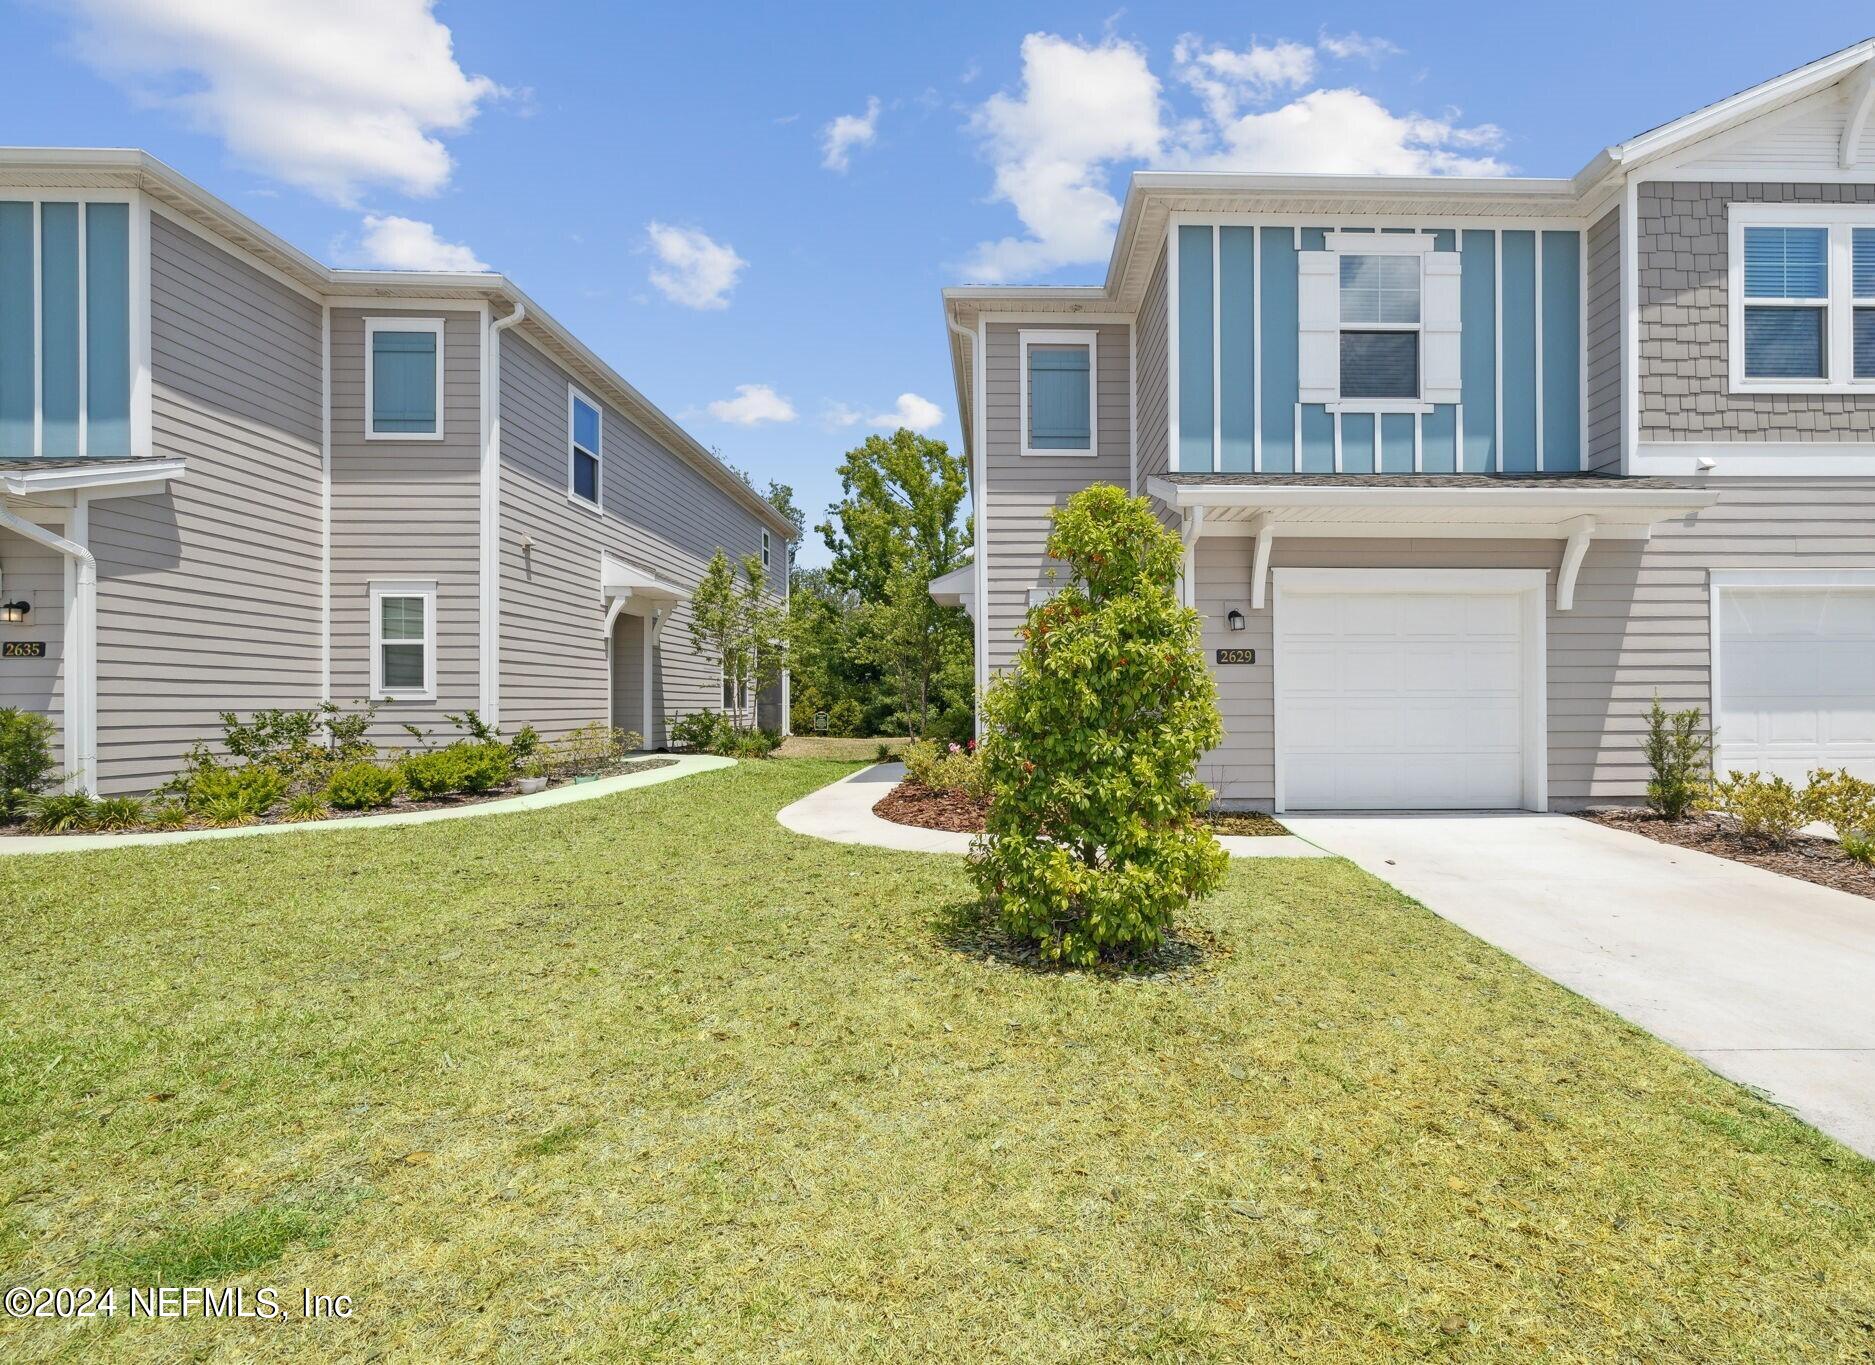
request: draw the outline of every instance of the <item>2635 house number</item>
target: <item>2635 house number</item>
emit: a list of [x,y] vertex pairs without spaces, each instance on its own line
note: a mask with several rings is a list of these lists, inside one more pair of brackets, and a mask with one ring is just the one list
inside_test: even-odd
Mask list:
[[41,658],[46,657],[46,643],[42,641],[0,641],[0,658],[14,659]]

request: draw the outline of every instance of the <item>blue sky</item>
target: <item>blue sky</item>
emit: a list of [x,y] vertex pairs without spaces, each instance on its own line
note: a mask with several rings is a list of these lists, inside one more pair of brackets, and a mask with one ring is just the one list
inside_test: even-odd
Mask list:
[[[791,482],[813,521],[836,494],[839,455],[878,423],[903,417],[954,443],[959,435],[937,291],[967,278],[1092,284],[1102,278],[1113,210],[1129,170],[1152,166],[1570,175],[1602,146],[1869,35],[1875,21],[1866,3],[1784,5],[1770,25],[1760,4],[1326,5],[1307,10],[1201,3],[1128,9],[1067,5],[530,5],[412,0],[80,0],[0,7],[0,46],[11,58],[0,92],[0,143],[142,146],[313,254],[341,265],[486,264],[506,272],[702,440],[757,476]],[[811,531],[802,562],[826,558]]]

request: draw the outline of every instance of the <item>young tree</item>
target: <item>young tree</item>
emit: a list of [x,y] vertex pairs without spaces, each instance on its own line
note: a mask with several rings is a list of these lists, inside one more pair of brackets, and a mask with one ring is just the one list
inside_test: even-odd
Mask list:
[[920,560],[913,558],[896,568],[888,581],[883,600],[861,607],[861,646],[865,659],[877,665],[893,692],[905,732],[922,737],[930,728],[934,711],[942,707],[961,676],[967,696],[971,643],[968,617],[959,608],[938,606],[927,587],[932,576]]
[[[718,547],[693,596],[689,629],[695,653],[719,658],[737,696],[747,690],[758,691],[772,684],[787,665],[789,625],[786,609],[767,591],[767,576],[757,555],[742,558],[742,578],[739,582],[726,553]],[[747,728],[740,707],[733,710],[732,723],[739,729]]]
[[1228,860],[1203,820],[1211,792],[1192,777],[1199,757],[1223,736],[1214,687],[1200,648],[1201,619],[1174,596],[1182,553],[1178,540],[1157,521],[1147,501],[1098,483],[1074,495],[1055,516],[1048,553],[1068,566],[1065,587],[1029,612],[1016,667],[993,684],[985,702],[986,732],[981,750],[992,797],[986,830],[972,861],[972,875],[1011,931],[1035,940],[1050,959],[1085,965],[1107,956],[1158,945],[1180,909],[1220,885]]
[[883,600],[893,572],[913,560],[921,561],[932,577],[951,571],[963,561],[971,544],[970,530],[959,514],[968,487],[963,461],[949,452],[947,445],[902,427],[889,438],[873,434],[849,453],[839,468],[843,498],[829,509],[829,518],[817,527],[832,555],[829,577],[836,586],[855,589],[866,602]]

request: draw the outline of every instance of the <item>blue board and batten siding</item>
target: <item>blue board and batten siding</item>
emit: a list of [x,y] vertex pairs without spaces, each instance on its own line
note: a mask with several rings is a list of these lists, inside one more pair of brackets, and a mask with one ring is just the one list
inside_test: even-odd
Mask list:
[[1185,472],[1408,473],[1575,471],[1582,467],[1583,249],[1578,230],[1431,228],[1435,252],[1463,251],[1459,288],[1461,401],[1417,413],[1331,412],[1325,404],[1299,404],[1298,251],[1325,250],[1328,228],[1181,224],[1176,231],[1175,337],[1179,349],[1175,467]]

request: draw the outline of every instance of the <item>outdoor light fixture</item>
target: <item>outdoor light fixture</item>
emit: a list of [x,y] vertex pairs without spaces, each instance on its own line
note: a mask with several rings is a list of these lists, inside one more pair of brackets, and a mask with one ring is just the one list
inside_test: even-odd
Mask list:
[[1243,631],[1246,627],[1246,618],[1242,611],[1233,608],[1227,615],[1228,628],[1234,632]]
[[21,623],[25,621],[31,609],[31,604],[24,600],[16,600],[0,604],[0,620],[9,623]]

